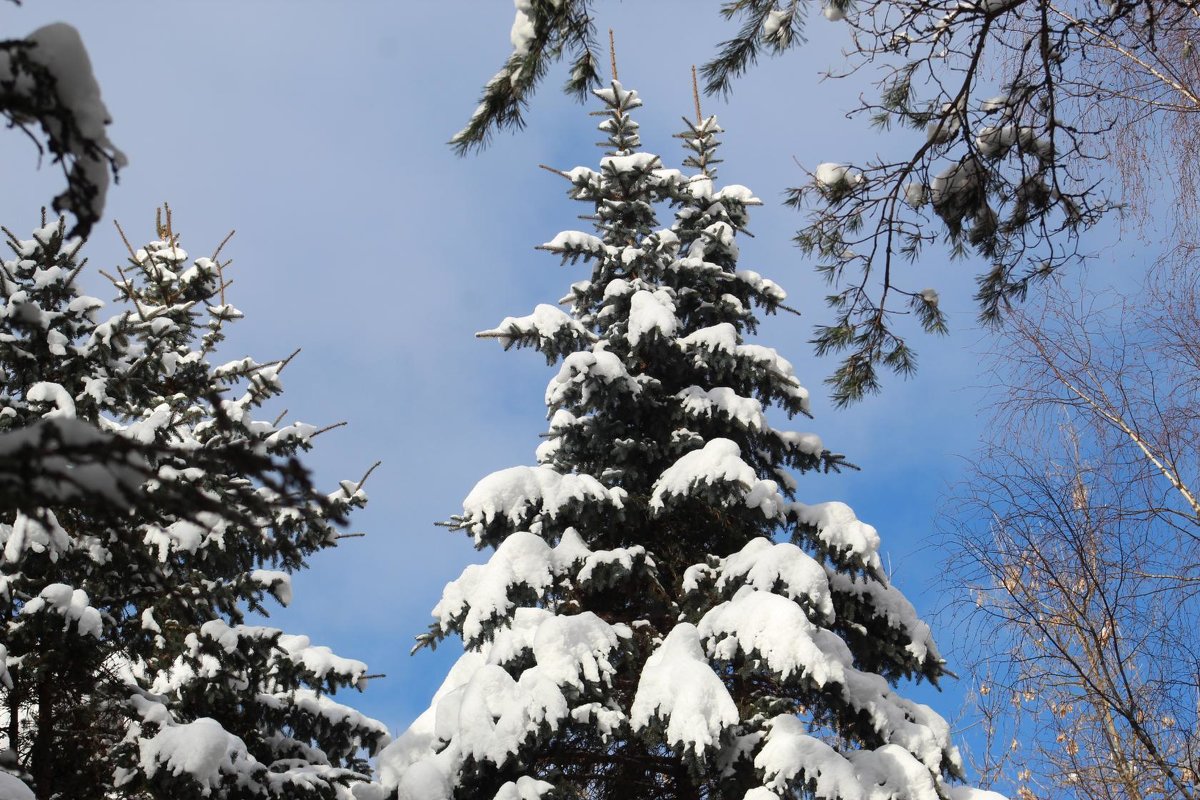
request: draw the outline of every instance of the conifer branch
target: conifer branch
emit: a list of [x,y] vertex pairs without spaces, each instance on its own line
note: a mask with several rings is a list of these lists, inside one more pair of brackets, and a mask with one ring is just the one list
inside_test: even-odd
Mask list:
[[609,43],[610,65],[612,81],[619,81],[617,65],[617,60],[615,46],[615,36],[613,28],[609,28]]
[[567,173],[544,164],[539,164],[538,167],[542,169],[557,175],[565,179],[570,180],[570,177]]
[[382,460],[378,460],[370,466],[356,485],[356,491],[360,490],[373,472],[382,464]]
[[[332,430],[348,426],[348,421],[342,421],[333,423],[317,430],[312,434],[310,438],[314,438],[322,434]],[[378,461],[376,465],[378,465]]]

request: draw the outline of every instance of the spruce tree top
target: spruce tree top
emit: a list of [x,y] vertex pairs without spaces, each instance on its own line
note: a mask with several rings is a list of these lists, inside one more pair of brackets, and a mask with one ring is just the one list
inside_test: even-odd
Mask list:
[[10,757],[4,766],[30,782],[40,798],[172,797],[177,798],[345,798],[368,777],[366,754],[388,743],[387,728],[329,697],[338,689],[363,686],[367,666],[277,629],[245,624],[244,614],[291,600],[291,576],[311,555],[337,544],[337,525],[367,500],[358,482],[346,481],[332,494],[317,492],[299,458],[320,431],[313,425],[262,420],[263,406],[283,392],[279,376],[287,360],[260,363],[251,358],[213,363],[226,326],[243,315],[225,299],[224,264],[215,256],[190,259],[168,223],[113,278],[122,303],[107,315],[102,301],[79,292],[81,240],[66,238],[64,221],[56,219],[22,240],[9,236],[13,256],[0,264],[0,447],[29,455],[31,496],[0,513],[0,702],[9,716],[1,734]]
[[[800,503],[794,474],[847,465],[814,434],[776,429],[766,414],[772,406],[791,416],[808,413],[808,396],[787,360],[767,346],[745,341],[756,329],[756,310],[773,313],[786,297],[775,283],[738,266],[737,236],[760,201],[742,185],[715,186],[712,172],[720,129],[714,117],[688,123],[682,137],[694,175],[666,168],[658,156],[643,151],[631,113],[642,101],[616,81],[600,92],[605,153],[597,170],[580,166],[564,172],[570,198],[590,204],[595,233],[567,230],[540,247],[569,262],[589,264],[590,276],[569,288],[569,314],[547,304],[480,334],[510,347],[532,346],[560,367],[545,391],[550,427],[534,465],[500,470],[477,483],[450,524],[496,552],[448,586],[418,647],[459,635],[467,648],[424,715],[381,756],[382,780],[404,800],[585,798],[717,798],[777,800],[813,792],[817,797],[936,800],[962,771],[945,722],[929,708],[902,698],[892,687],[901,678],[937,680],[945,671],[928,628],[882,571],[876,531],[841,503]],[[672,207],[673,224],[661,228],[656,214]]]

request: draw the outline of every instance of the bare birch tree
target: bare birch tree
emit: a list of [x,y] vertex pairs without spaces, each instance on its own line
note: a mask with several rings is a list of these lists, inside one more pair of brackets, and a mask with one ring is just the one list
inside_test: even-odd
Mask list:
[[1057,288],[1049,294],[1042,314],[1017,314],[1002,339],[995,438],[956,497],[958,523],[949,534],[957,559],[954,582],[965,583],[973,601],[962,621],[989,653],[975,665],[975,697],[987,746],[973,755],[986,780],[1017,776],[1020,797],[1127,799],[1200,797],[1200,744],[1197,718],[1200,688],[1200,278],[1184,267],[1159,267],[1143,293],[1106,304]]

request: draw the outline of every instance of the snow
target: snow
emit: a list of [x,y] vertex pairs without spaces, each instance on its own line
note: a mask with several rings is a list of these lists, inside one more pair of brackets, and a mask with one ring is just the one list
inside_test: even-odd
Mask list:
[[28,551],[35,553],[48,553],[52,562],[70,549],[71,540],[52,511],[45,511],[41,518],[27,515],[21,512],[16,513],[11,527],[0,523],[0,536],[4,537],[3,558],[10,563],[16,565],[25,557]]
[[[946,144],[955,138],[961,128],[961,122],[957,116],[944,116],[935,119],[926,126],[926,135],[928,143],[939,144]],[[949,109],[943,109],[944,113]]]
[[277,644],[287,655],[292,662],[301,666],[318,680],[323,682],[332,673],[338,676],[348,677],[354,684],[367,673],[367,665],[362,661],[342,657],[333,653],[329,647],[311,645],[309,636],[282,634],[278,637]]
[[925,288],[919,292],[919,295],[925,303],[933,307],[937,307],[940,299],[937,290],[930,288]]
[[824,6],[822,10],[823,15],[827,20],[835,22],[845,20],[845,13],[842,9],[831,3]]
[[833,683],[844,684],[851,658],[848,648],[836,635],[813,624],[798,604],[783,596],[745,586],[736,593],[733,599],[720,604],[706,613],[697,626],[710,656],[722,662],[732,662],[739,656],[761,659],[765,666],[786,681],[802,677],[820,687]]
[[825,451],[823,441],[819,435],[813,433],[786,431],[774,431],[774,435],[794,451],[816,456]]
[[566,398],[578,388],[581,395],[581,402],[586,405],[592,396],[592,390],[589,384],[595,381],[611,386],[615,384],[631,394],[638,394],[642,387],[628,372],[618,356],[608,351],[606,342],[596,342],[590,350],[572,353],[564,359],[557,374],[548,384],[545,396],[546,405],[553,408],[562,405]]
[[553,548],[542,538],[526,531],[519,531],[507,536],[486,564],[467,566],[458,579],[447,584],[439,601],[432,613],[444,633],[457,628],[466,642],[473,643],[482,636],[485,626],[506,617],[515,604],[509,597],[516,587],[523,586],[540,598],[577,555],[572,551],[578,538],[576,533],[571,539],[564,535],[565,547]]
[[54,410],[48,411],[42,416],[46,418],[65,417],[73,419],[76,415],[76,406],[73,398],[60,384],[46,381],[34,383],[26,390],[26,401],[33,402],[54,403]]
[[[464,685],[485,662],[483,655],[477,652],[465,652],[452,666],[442,684],[432,698],[430,707],[417,718],[404,733],[381,751],[377,759],[380,781],[388,789],[400,787],[400,797],[421,800],[450,796],[447,783],[441,793],[430,791],[423,793],[413,793],[410,789],[428,783],[429,769],[421,770],[424,774],[415,776],[406,782],[412,767],[433,755],[435,742],[434,731],[436,712],[441,701]],[[409,787],[409,794],[405,794],[406,783]]]
[[740,270],[735,273],[737,278],[748,285],[757,293],[765,297],[769,297],[777,302],[783,302],[787,297],[787,293],[772,280],[764,278],[757,272],[750,270]]
[[931,772],[902,748],[889,744],[874,750],[851,751],[847,756],[857,772],[862,785],[871,787],[869,797],[893,800],[941,800]]
[[826,568],[830,589],[840,594],[851,595],[863,601],[863,607],[875,617],[882,619],[891,627],[902,632],[909,641],[905,648],[917,660],[923,662],[928,658],[941,659],[928,624],[921,620],[911,602],[897,589],[891,585],[872,578],[857,579],[830,568]]
[[904,186],[904,200],[906,204],[913,208],[919,208],[924,205],[927,199],[927,187],[922,183],[909,183]]
[[506,317],[495,328],[479,332],[476,336],[498,338],[505,347],[510,346],[514,341],[523,336],[536,335],[543,343],[557,339],[565,331],[569,332],[572,338],[584,341],[589,341],[596,338],[576,320],[557,307],[546,304],[538,304],[531,314],[521,317]]
[[847,188],[859,185],[865,180],[862,173],[846,165],[830,162],[826,162],[818,165],[814,173],[814,178],[818,185],[827,189]]
[[390,742],[387,725],[368,717],[352,707],[334,701],[327,695],[308,688],[299,688],[290,690],[277,692],[273,695],[259,694],[257,699],[269,707],[284,707],[289,706],[301,710],[315,719],[326,721],[333,725],[347,725],[355,729],[366,729],[379,735],[384,746]]
[[591,502],[620,508],[626,495],[621,488],[608,489],[592,476],[579,474],[561,474],[548,465],[534,466],[517,466],[492,473],[477,483],[463,502],[463,519],[477,537],[482,534],[482,527],[500,516],[517,525],[531,514],[541,514],[553,519],[569,504]]
[[488,664],[481,667],[463,688],[444,699],[438,707],[435,735],[442,740],[453,740],[466,757],[503,766],[514,757],[522,744],[545,726],[555,730],[569,714],[567,701],[561,690],[548,675],[536,668],[528,669],[515,681],[503,667]]
[[35,800],[35,795],[31,789],[23,782],[9,773],[0,771],[0,800]]
[[626,625],[610,625],[590,611],[575,615],[548,617],[538,626],[532,649],[539,673],[561,687],[570,686],[581,692],[586,684],[609,684],[615,671],[609,657],[621,639],[628,639],[631,634]]
[[761,345],[753,344],[742,344],[737,349],[737,355],[755,361],[770,372],[783,384],[782,388],[789,395],[801,401],[801,406],[807,414],[809,408],[809,395],[807,390],[801,386],[794,373],[794,368],[790,361],[780,355],[775,349]]
[[976,146],[982,155],[990,157],[998,157],[1004,155],[1017,141],[1017,126],[1009,124],[1001,126],[986,126],[981,129],[975,139]]
[[795,716],[781,715],[770,721],[768,733],[763,746],[755,757],[754,766],[763,773],[765,787],[783,796],[790,796],[789,785],[815,784],[814,796],[847,800],[867,800],[870,796],[860,782],[851,764],[829,745],[808,734],[804,722]]
[[97,639],[101,638],[103,627],[100,612],[90,605],[90,599],[86,592],[61,583],[52,583],[43,588],[38,596],[27,601],[21,609],[21,616],[38,614],[44,610],[51,611],[65,618],[64,631],[73,621],[80,635],[90,635]]
[[799,547],[790,543],[776,543],[764,537],[759,537],[746,544],[741,551],[723,559],[719,568],[718,590],[727,591],[732,587],[746,585],[765,592],[776,592],[813,609],[821,619],[832,621],[834,614],[829,580],[825,567]]
[[957,196],[973,190],[980,182],[982,175],[981,166],[973,159],[969,158],[948,167],[934,177],[930,184],[929,191],[929,197],[935,206],[951,200]]
[[737,350],[739,339],[736,328],[730,323],[721,323],[700,329],[676,341],[686,349],[705,349],[715,352],[721,351],[733,354]]
[[693,385],[675,394],[683,403],[683,411],[690,416],[710,418],[718,414],[737,423],[747,430],[762,431],[769,427],[760,400],[738,396],[730,387],[716,387],[708,389]]
[[1009,799],[995,792],[964,786],[943,786],[942,789],[950,800],[1007,800]]
[[700,632],[691,623],[680,623],[674,627],[655,651],[646,661],[631,708],[630,722],[634,730],[643,730],[657,720],[664,723],[666,743],[672,747],[692,751],[698,758],[718,746],[724,734],[740,721],[737,708],[720,678],[708,663],[700,643]]
[[710,353],[723,352],[753,363],[771,373],[778,383],[778,390],[799,401],[802,409],[807,413],[809,408],[809,394],[796,377],[793,365],[772,348],[756,344],[739,344],[740,338],[735,327],[730,323],[720,323],[698,330],[675,341],[686,351],[693,351],[693,357],[698,365],[704,365],[707,357],[703,351]]
[[800,524],[815,527],[820,538],[830,550],[843,556],[852,556],[869,569],[878,570],[882,567],[878,551],[880,541],[876,528],[858,520],[852,509],[843,503],[836,501],[810,505],[799,503],[792,503],[787,510]]
[[563,231],[556,235],[552,240],[541,245],[540,249],[561,253],[587,253],[595,255],[604,255],[608,248],[600,238],[594,235],[578,231]]
[[803,722],[796,717],[781,715],[771,720],[765,744],[755,758],[755,766],[763,773],[765,788],[784,796],[790,796],[789,786],[806,786],[816,790],[812,793],[818,797],[835,797],[844,800],[939,800],[932,773],[902,748],[889,743],[874,750],[853,750],[843,754],[808,733]]
[[291,576],[283,571],[258,569],[251,572],[251,580],[266,588],[283,606],[288,606],[292,599],[292,591]]
[[[81,135],[92,142],[119,167],[127,165],[127,158],[108,138],[106,127],[112,120],[102,99],[99,86],[94,76],[91,63],[79,33],[73,26],[61,22],[47,25],[32,32],[26,40],[38,45],[30,50],[30,58],[45,67],[54,78],[59,101],[74,117]],[[97,189],[88,209],[66,208],[77,214],[97,218],[102,214],[109,182],[108,163],[88,153],[82,142],[73,137],[69,144],[77,166]],[[55,120],[47,120],[48,132],[55,136],[61,135]],[[0,73],[9,73],[9,65],[6,59],[0,67]]]
[[508,782],[503,785],[492,800],[539,800],[554,788],[552,784],[526,776],[522,776],[515,782]]
[[762,205],[762,200],[756,197],[748,187],[738,184],[730,184],[717,191],[712,197],[713,202],[723,202],[727,200],[733,200],[743,205],[751,206],[758,205]]
[[614,79],[610,83],[610,87],[594,90],[593,94],[606,104],[612,106],[616,106],[624,110],[630,110],[641,106],[642,102],[636,90],[626,90],[620,82]]
[[742,490],[745,504],[751,508],[759,508],[767,518],[776,517],[785,502],[778,492],[778,485],[773,481],[758,479],[752,467],[741,459],[739,446],[729,439],[715,438],[706,443],[703,448],[685,454],[663,472],[654,484],[651,494],[650,507],[655,512],[662,511],[670,498],[692,496],[700,486],[711,486],[718,483],[738,485]]
[[641,290],[634,293],[630,302],[627,337],[630,345],[636,347],[642,339],[652,332],[663,337],[669,337],[673,335],[678,325],[678,320],[675,315],[675,307],[671,293],[664,288],[653,292]]
[[140,741],[140,764],[150,778],[162,768],[174,775],[187,775],[201,785],[201,794],[207,797],[222,784],[222,774],[235,774],[247,772],[249,767],[257,764],[249,755],[242,740],[226,731],[218,722],[210,718],[200,718],[190,723],[165,726],[155,736]]
[[897,695],[880,675],[847,668],[843,695],[848,702],[870,721],[876,731],[885,741],[901,747],[924,765],[926,774],[931,770],[935,772],[952,765],[956,766],[957,752],[951,745],[949,724],[929,707]]
[[529,53],[531,43],[536,34],[532,16],[532,0],[514,0],[516,12],[510,33],[510,38],[514,54],[523,56]]
[[613,172],[618,174],[639,173],[648,173],[660,164],[659,157],[651,153],[639,152],[625,155],[612,155],[603,157],[600,162],[601,167],[604,172]]
[[143,543],[157,548],[159,561],[164,564],[172,553],[194,553],[212,543],[223,544],[224,523],[211,529],[190,520],[179,520],[164,528],[156,524],[147,524],[143,537]]
[[794,10],[774,8],[769,12],[763,23],[762,34],[764,40],[770,42],[779,41],[786,36],[792,22]]

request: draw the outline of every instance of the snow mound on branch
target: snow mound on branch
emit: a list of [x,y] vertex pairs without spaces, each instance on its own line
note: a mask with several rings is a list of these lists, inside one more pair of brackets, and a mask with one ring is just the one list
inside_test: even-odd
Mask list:
[[846,165],[835,163],[827,162],[818,165],[814,173],[814,178],[819,186],[829,189],[855,186],[863,183],[864,177],[862,173]]
[[[437,782],[438,770],[431,768],[428,764],[436,755],[437,742],[434,736],[435,719],[440,701],[464,685],[485,662],[484,656],[477,652],[466,652],[456,661],[432,699],[430,707],[413,722],[406,731],[380,752],[378,762],[380,781],[386,789],[400,788],[400,799],[433,800],[449,796],[448,774],[443,772],[440,791],[429,785]],[[413,770],[414,766],[424,762],[427,766]],[[414,793],[413,789],[424,789]]]
[[641,386],[628,372],[624,364],[616,354],[609,352],[605,342],[599,342],[589,351],[575,352],[565,357],[558,373],[549,383],[546,390],[545,401],[548,408],[561,405],[572,390],[578,388],[582,395],[582,403],[587,404],[591,397],[592,389],[589,384],[597,381],[608,386],[618,385],[632,395],[641,392]]
[[851,508],[844,503],[833,501],[824,503],[808,505],[799,502],[790,504],[786,512],[803,525],[815,527],[820,538],[831,551],[855,557],[870,569],[879,570],[882,565],[878,552],[880,541],[879,535],[874,527],[859,520]]
[[811,607],[823,618],[829,620],[834,616],[829,580],[825,567],[796,545],[789,543],[776,543],[764,537],[759,537],[746,544],[742,550],[724,559],[719,568],[718,590],[724,590],[733,585],[745,585],[761,591],[774,592]]
[[578,253],[587,253],[597,255],[604,255],[609,249],[599,237],[579,231],[563,231],[558,234],[549,242],[542,244],[540,248],[548,251],[567,254]]
[[890,627],[902,631],[910,641],[904,648],[920,662],[929,658],[940,659],[940,654],[928,625],[919,616],[909,600],[897,589],[890,584],[871,579],[859,580],[830,568],[826,568],[830,588],[837,593],[851,595],[866,601],[873,616],[884,619]]
[[514,55],[523,56],[529,53],[531,44],[536,35],[535,27],[532,15],[532,0],[514,0],[516,12],[510,32],[510,38]]
[[[102,214],[109,185],[109,159],[119,168],[129,163],[124,153],[113,145],[108,136],[106,127],[111,121],[111,116],[101,97],[100,87],[95,78],[91,62],[78,30],[69,24],[58,22],[38,28],[26,38],[36,46],[29,51],[29,58],[43,66],[53,76],[59,104],[73,115],[80,136],[71,136],[65,143],[75,160],[72,172],[79,172],[96,190],[92,197],[77,197],[69,190],[56,199],[55,209],[72,211],[80,219],[96,220]],[[56,139],[62,137],[61,123],[53,118],[44,122],[50,135]],[[11,68],[6,58],[0,68],[0,77],[11,77]],[[87,207],[76,207],[84,201]],[[18,81],[18,92],[23,88]]]
[[35,800],[35,795],[31,789],[23,782],[9,773],[0,771],[0,800]]
[[467,757],[500,765],[508,763],[528,740],[544,726],[552,730],[557,729],[569,711],[565,696],[549,677],[534,669],[528,670],[515,681],[505,669],[497,665],[487,664],[480,667],[463,687],[443,698],[437,707],[434,732],[436,739],[453,742],[453,746]]
[[874,673],[863,672],[856,669],[847,669],[844,696],[849,704],[864,714],[885,741],[901,747],[924,765],[926,772],[940,770],[949,764],[957,766],[959,758],[957,750],[951,743],[949,724],[930,707],[897,695],[884,678]]
[[685,454],[663,472],[655,483],[651,495],[650,508],[656,512],[663,511],[669,498],[693,496],[701,487],[719,484],[733,484],[742,488],[744,503],[751,508],[759,508],[767,518],[776,517],[785,504],[778,490],[778,483],[759,479],[752,468],[740,456],[740,447],[730,439],[716,438],[706,443],[703,448]]
[[764,745],[755,758],[755,766],[764,774],[765,787],[778,794],[789,795],[789,787],[815,786],[815,797],[842,797],[846,800],[937,800],[939,796],[931,772],[901,747],[889,743],[875,750],[857,750],[843,754],[807,733],[803,720],[784,714],[773,719]]
[[606,156],[601,159],[600,165],[603,172],[613,172],[618,174],[641,173],[648,173],[661,164],[658,156],[651,153],[639,152],[625,155],[616,155]]
[[552,584],[555,576],[560,574],[582,554],[578,552],[583,545],[576,532],[568,529],[557,547],[552,547],[541,537],[526,531],[519,531],[507,536],[486,564],[467,566],[458,579],[447,584],[441,599],[432,612],[443,632],[449,632],[457,625],[465,641],[473,642],[482,635],[485,624],[506,616],[515,604],[510,598],[513,588],[524,585],[540,599]]
[[522,776],[515,782],[509,782],[503,785],[492,800],[539,800],[554,788],[552,784],[526,776]]
[[741,344],[738,332],[731,323],[724,322],[700,329],[686,336],[676,340],[678,345],[686,351],[692,351],[694,359],[698,366],[705,366],[710,354],[721,352],[749,361],[766,370],[776,379],[782,392],[800,401],[802,409],[807,413],[809,409],[809,394],[796,377],[793,365],[773,348],[755,344]]
[[966,786],[944,786],[943,789],[951,800],[1007,800],[1009,799],[998,793]]
[[226,731],[217,721],[210,718],[200,718],[190,723],[166,726],[152,738],[140,740],[140,764],[151,779],[162,768],[174,775],[186,775],[202,786],[202,794],[207,796],[220,787],[223,774],[244,774],[262,766],[248,754],[244,741]]
[[260,693],[257,698],[259,702],[272,708],[283,708],[292,707],[302,710],[315,718],[323,719],[333,725],[347,724],[355,728],[365,728],[379,734],[385,744],[390,742],[387,725],[366,716],[352,707],[334,701],[328,695],[319,693],[312,689],[300,688],[298,689],[270,694]]
[[724,416],[738,423],[747,430],[758,431],[766,430],[769,426],[760,401],[754,398],[742,397],[728,387],[716,387],[708,389],[693,385],[677,393],[676,397],[683,401],[683,411],[691,416],[700,417]]
[[627,338],[631,346],[636,346],[644,337],[653,332],[660,336],[669,337],[673,335],[678,325],[678,320],[675,315],[675,306],[669,291],[661,289],[654,292],[639,290],[631,297],[628,321]]
[[592,502],[618,507],[622,506],[625,494],[620,488],[607,489],[593,476],[581,474],[562,474],[547,465],[514,467],[494,472],[478,482],[463,502],[463,518],[473,530],[480,525],[490,523],[499,516],[516,523],[535,510],[553,519],[570,502]]
[[534,335],[544,341],[557,339],[566,330],[574,338],[586,341],[593,338],[580,323],[556,307],[546,304],[538,304],[531,314],[521,317],[506,317],[495,328],[479,332],[476,336],[498,338],[506,348],[519,338]]
[[680,623],[672,629],[659,647],[645,662],[631,709],[630,722],[634,730],[645,730],[657,720],[663,722],[666,743],[670,746],[692,751],[698,757],[719,745],[723,733],[740,721],[737,708],[720,678],[713,670],[703,652],[698,629],[689,623]]
[[620,640],[630,638],[631,634],[627,626],[620,624],[610,625],[590,611],[576,615],[564,616],[549,616],[537,628],[532,647],[538,670],[560,687],[570,686],[582,692],[585,682],[591,684],[608,683],[615,672],[609,656],[618,646]]
[[103,626],[100,612],[90,605],[90,598],[86,592],[61,583],[54,583],[43,588],[38,596],[27,601],[20,611],[22,616],[38,614],[44,610],[49,610],[65,619],[64,629],[74,622],[80,635],[90,635],[97,639],[101,638]]
[[831,683],[844,684],[852,657],[844,642],[831,632],[816,626],[808,619],[801,607],[791,600],[769,592],[743,586],[732,599],[717,606],[705,614],[698,626],[710,656],[725,662],[733,661],[740,653],[749,658],[760,657],[767,667],[786,681],[802,676],[822,688]]
[[[434,800],[451,797],[450,780],[467,758],[504,766],[535,738],[556,732],[569,717],[586,717],[596,704],[587,702],[572,710],[570,698],[578,698],[589,686],[608,685],[615,671],[613,654],[633,635],[626,624],[609,624],[590,612],[560,617],[542,608],[516,608],[511,626],[498,631],[493,642],[477,651],[467,652],[459,659],[425,713],[379,756],[381,780],[386,788],[399,787],[399,797],[408,800]],[[534,664],[514,679],[505,665],[531,657]],[[620,726],[624,718],[605,720],[610,729]]]
[[281,634],[278,639],[278,646],[284,650],[290,660],[314,675],[319,680],[325,680],[331,674],[348,678],[355,683],[367,673],[367,665],[361,661],[338,656],[327,646],[313,646],[308,636]]

